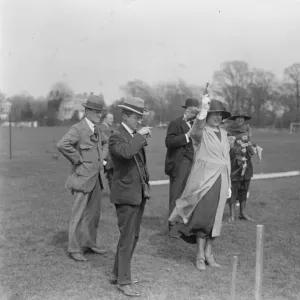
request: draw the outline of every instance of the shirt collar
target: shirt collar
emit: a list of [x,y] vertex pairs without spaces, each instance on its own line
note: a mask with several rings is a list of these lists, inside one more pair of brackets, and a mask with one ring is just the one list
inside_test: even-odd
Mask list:
[[128,132],[133,136],[133,130],[129,127],[123,122],[121,123]]
[[191,128],[191,123],[190,122],[192,121],[187,121],[186,122],[185,117],[183,117],[183,121]]
[[85,119],[89,127],[92,131],[94,133],[95,124],[92,123],[89,119],[85,117]]

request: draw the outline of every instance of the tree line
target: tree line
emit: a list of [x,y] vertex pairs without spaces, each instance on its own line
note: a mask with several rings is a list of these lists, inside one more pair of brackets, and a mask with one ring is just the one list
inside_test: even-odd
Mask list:
[[[251,68],[247,62],[235,60],[222,63],[220,70],[215,71],[209,86],[209,92],[211,97],[225,102],[227,109],[231,112],[238,108],[244,109],[252,118],[252,125],[261,127],[268,126],[283,128],[288,127],[290,122],[300,122],[300,63],[295,63],[283,70],[283,79],[279,79],[271,72],[263,69]],[[186,98],[192,97],[201,98],[206,84],[200,85],[191,85],[180,79],[175,81],[164,81],[150,84],[138,79],[134,79],[120,87],[125,97],[129,95],[137,96],[144,99],[146,107],[149,112],[146,122],[151,125],[167,122],[182,114],[182,106]],[[46,96],[37,99],[26,93],[9,97],[12,104],[11,109],[11,117],[13,121],[38,121],[40,125],[52,126],[61,124],[58,118],[58,114],[63,101],[77,97],[88,97],[88,93],[77,94],[65,83],[59,82],[54,84]],[[107,107],[114,115],[117,122],[121,121],[121,116],[117,105],[123,101],[122,97]],[[76,114],[68,121],[73,122],[78,121]]]

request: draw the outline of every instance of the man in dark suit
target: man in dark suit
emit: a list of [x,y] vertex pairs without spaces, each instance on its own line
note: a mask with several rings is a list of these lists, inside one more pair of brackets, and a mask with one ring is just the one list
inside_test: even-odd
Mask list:
[[[144,101],[136,97],[128,97],[120,107],[123,109],[122,113],[123,121],[118,130],[112,134],[109,140],[109,149],[111,156],[114,170],[110,197],[111,201],[115,206],[118,220],[118,225],[120,232],[120,236],[115,257],[114,267],[113,267],[111,283],[118,284],[117,288],[127,296],[139,296],[139,293],[133,289],[132,284],[138,281],[131,278],[131,259],[138,240],[142,217],[146,200],[143,195],[143,188],[142,181],[149,183],[149,177],[146,162],[146,156],[144,148],[147,144],[146,138],[151,135],[150,127],[143,127],[139,129],[141,125],[144,113]],[[139,165],[141,176],[138,169],[137,164]]]
[[[112,132],[111,126],[113,125],[114,117],[112,113],[108,112],[104,112],[101,118],[103,120],[102,121],[99,127],[102,132],[107,136],[110,137],[113,131]],[[113,168],[111,158],[109,152],[105,160],[103,161],[104,167],[104,172],[106,175],[106,176],[110,190],[111,190],[112,180],[113,172]]]
[[[185,100],[185,105],[181,106],[185,109],[184,115],[174,120],[169,124],[165,140],[165,144],[167,148],[165,163],[165,174],[169,176],[170,181],[169,190],[169,216],[175,207],[176,201],[181,195],[184,189],[188,177],[190,173],[193,161],[194,151],[192,141],[190,137],[193,119],[197,116],[186,109],[189,107],[197,107],[199,103],[198,99],[189,98]],[[169,230],[171,229],[171,225],[169,222]]]
[[96,96],[91,95],[83,106],[85,107],[85,117],[78,123],[72,126],[57,144],[58,150],[72,163],[72,169],[66,183],[66,187],[74,196],[73,206],[69,226],[69,239],[68,250],[70,257],[77,261],[87,261],[83,254],[86,251],[91,251],[100,254],[107,252],[98,248],[96,244],[97,230],[101,213],[101,190],[103,187],[100,172],[103,168],[102,162],[105,158],[108,151],[108,137],[99,132],[95,124],[100,121],[103,108],[102,100]]

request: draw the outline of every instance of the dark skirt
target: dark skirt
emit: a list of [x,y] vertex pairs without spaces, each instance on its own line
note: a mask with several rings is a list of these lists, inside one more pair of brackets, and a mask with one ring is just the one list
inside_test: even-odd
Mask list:
[[218,207],[221,187],[221,174],[211,188],[198,203],[189,220],[187,224],[180,223],[174,224],[170,232],[170,236],[180,236],[184,241],[188,243],[193,244],[197,243],[197,237],[204,238],[202,239],[212,238],[212,232],[215,220],[216,212]]

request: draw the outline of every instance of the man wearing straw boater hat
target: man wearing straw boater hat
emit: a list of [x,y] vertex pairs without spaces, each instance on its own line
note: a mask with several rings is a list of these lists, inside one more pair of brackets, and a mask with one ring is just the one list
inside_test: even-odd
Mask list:
[[85,252],[91,252],[99,254],[105,253],[106,251],[98,248],[96,244],[97,229],[99,222],[101,211],[101,190],[103,187],[100,172],[103,168],[103,160],[106,156],[108,151],[108,138],[98,130],[95,124],[99,122],[103,109],[103,100],[97,96],[91,95],[85,104],[81,104],[85,107],[85,117],[78,123],[72,126],[57,144],[58,150],[72,163],[72,169],[66,183],[66,187],[74,196],[73,206],[69,226],[69,239],[68,250],[70,257],[77,261],[87,261],[83,254]]
[[[185,109],[184,115],[174,120],[169,124],[165,140],[165,143],[167,150],[165,161],[165,174],[169,176],[170,181],[169,190],[169,216],[175,207],[175,201],[181,196],[191,169],[193,161],[194,151],[192,141],[190,137],[192,124],[197,114],[188,109],[191,107],[197,107],[199,104],[198,99],[188,98],[183,106],[181,107]],[[171,224],[169,221],[169,230],[171,230]]]
[[151,136],[150,127],[141,127],[143,117],[145,113],[144,106],[144,100],[137,97],[130,96],[119,106],[122,110],[122,115],[123,121],[117,131],[112,134],[109,141],[109,149],[114,169],[111,192],[110,196],[111,202],[115,205],[120,236],[116,252],[111,281],[112,284],[116,284],[119,290],[128,296],[138,296],[140,295],[131,284],[137,283],[138,279],[132,279],[131,274],[131,261],[139,236],[141,222],[146,201],[149,197],[149,177],[146,160],[146,155],[144,147],[147,145],[147,138]]

